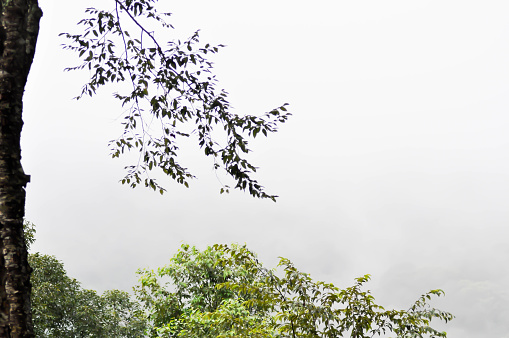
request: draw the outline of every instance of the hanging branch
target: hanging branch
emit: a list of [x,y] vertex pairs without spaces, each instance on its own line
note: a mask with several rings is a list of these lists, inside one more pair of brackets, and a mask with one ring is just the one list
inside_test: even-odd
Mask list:
[[[133,149],[139,153],[138,164],[125,167],[127,173],[121,182],[135,188],[141,183],[164,194],[165,189],[149,176],[149,172],[157,168],[168,176],[187,187],[194,176],[178,160],[178,140],[183,137],[197,136],[198,145],[206,155],[213,157],[213,169],[222,169],[236,181],[235,188],[246,191],[253,197],[274,199],[278,196],[267,194],[262,186],[252,177],[258,169],[245,158],[250,151],[247,138],[254,138],[260,133],[266,136],[277,131],[279,124],[286,122],[290,114],[286,110],[287,103],[261,116],[241,115],[232,112],[226,91],[216,89],[217,81],[212,72],[214,64],[206,59],[207,54],[216,54],[222,46],[200,45],[198,31],[185,41],[168,41],[165,49],[154,33],[145,28],[158,26],[165,30],[174,28],[164,20],[170,13],[159,14],[154,6],[155,0],[115,0],[115,9],[109,12],[92,8],[85,10],[90,17],[78,23],[85,28],[82,34],[61,33],[71,41],[63,48],[77,52],[83,63],[67,70],[89,69],[91,75],[78,98],[95,95],[98,88],[109,83],[124,82],[127,78],[131,83],[131,89],[124,92],[117,92],[113,95],[128,109],[123,121],[124,133],[110,143],[113,159]],[[141,39],[135,39],[128,29],[129,23],[136,28]],[[159,123],[158,133],[151,126],[154,121]],[[221,193],[230,191],[226,185],[221,188]],[[224,142],[217,141],[218,136],[227,138]],[[149,41],[143,42],[143,35],[149,36]]]

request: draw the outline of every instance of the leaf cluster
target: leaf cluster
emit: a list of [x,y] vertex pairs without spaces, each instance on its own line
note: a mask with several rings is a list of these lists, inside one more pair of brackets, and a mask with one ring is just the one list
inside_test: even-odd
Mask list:
[[[369,274],[358,278],[353,286],[341,290],[332,284],[314,280],[307,274],[299,271],[289,259],[281,258],[277,269],[266,269],[258,260],[255,254],[245,246],[233,245],[215,245],[202,251],[184,244],[168,265],[155,271],[140,270],[140,284],[135,289],[138,298],[149,312],[149,318],[152,326],[151,337],[174,337],[343,337],[362,338],[380,335],[394,334],[398,337],[446,337],[446,333],[438,331],[431,326],[431,319],[449,321],[454,317],[450,314],[430,307],[428,303],[432,296],[442,296],[444,291],[434,289],[423,295],[407,310],[387,310],[377,304],[370,292],[363,290],[364,285],[370,278]],[[166,277],[166,283],[161,282]]]
[[32,289],[31,300],[35,337],[126,337],[142,337],[146,329],[147,321],[144,313],[138,303],[132,300],[127,292],[116,290],[109,290],[100,295],[93,290],[83,289],[80,283],[75,279],[68,277],[62,263],[52,256],[37,253],[29,255],[29,263],[33,270],[31,277]]
[[[153,335],[165,333],[176,337],[179,332],[190,329],[188,325],[192,323],[197,330],[197,323],[207,323],[208,332],[219,327],[218,321],[223,320],[227,313],[231,314],[240,309],[241,303],[248,300],[251,295],[238,292],[225,288],[216,287],[226,282],[253,283],[260,278],[256,274],[242,266],[234,266],[230,268],[225,268],[216,264],[220,260],[223,253],[210,247],[203,251],[183,243],[180,249],[170,261],[169,264],[156,270],[143,269],[138,271],[139,283],[134,289],[138,300],[143,304],[148,313]],[[252,320],[258,318],[256,312],[251,310]],[[193,328],[190,332],[196,332]],[[213,314],[212,318],[209,314]]]
[[247,264],[264,275],[264,279],[258,284],[225,283],[217,287],[239,290],[256,296],[246,302],[246,305],[255,305],[268,309],[274,319],[274,329],[283,337],[341,337],[347,334],[353,338],[365,338],[383,334],[395,333],[399,337],[446,337],[446,333],[437,331],[430,326],[431,319],[435,318],[447,322],[454,317],[449,313],[430,308],[427,302],[433,295],[438,296],[443,295],[443,290],[432,290],[422,296],[407,310],[386,310],[381,306],[376,304],[374,298],[369,291],[362,291],[363,286],[370,278],[369,274],[356,279],[355,285],[341,290],[332,284],[314,280],[307,274],[299,271],[290,260],[281,257],[278,266],[284,271],[280,277],[275,270],[265,269],[248,251],[240,252],[223,245],[215,247],[228,253],[231,257],[219,263],[226,266]]
[[[278,196],[267,194],[264,189],[252,176],[258,169],[247,160],[246,156],[250,151],[247,138],[276,132],[280,123],[284,123],[290,114],[286,112],[286,104],[272,110],[262,116],[238,115],[232,111],[226,91],[217,89],[217,78],[212,74],[213,64],[208,59],[208,55],[217,53],[223,45],[200,44],[198,31],[185,41],[171,40],[163,44],[155,32],[167,32],[173,27],[165,21],[171,14],[157,12],[155,5],[156,0],[115,0],[115,8],[108,11],[90,8],[85,11],[89,17],[78,22],[84,32],[77,34],[61,33],[69,42],[63,47],[76,53],[83,62],[66,70],[89,70],[90,77],[77,98],[95,95],[98,88],[108,84],[129,83],[126,90],[115,92],[114,96],[126,110],[123,121],[124,131],[120,137],[110,142],[112,158],[116,158],[131,150],[138,151],[139,163],[125,167],[127,173],[121,182],[134,187],[142,184],[162,194],[165,190],[149,173],[156,168],[187,188],[193,176],[178,160],[178,140],[193,135],[197,137],[198,146],[203,150],[205,155],[213,158],[215,170],[222,169],[236,181],[235,188],[248,191],[253,197],[274,199]],[[228,192],[229,186],[224,186],[220,192]]]

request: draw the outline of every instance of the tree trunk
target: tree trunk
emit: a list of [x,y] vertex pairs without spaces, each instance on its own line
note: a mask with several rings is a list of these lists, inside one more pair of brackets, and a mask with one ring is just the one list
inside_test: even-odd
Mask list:
[[40,20],[42,13],[36,0],[0,0],[0,270],[0,337],[33,337],[33,330],[30,306],[30,268],[27,261],[27,252],[23,237],[23,220],[25,204],[25,188],[30,176],[24,174],[20,161],[21,157],[20,140],[22,125],[22,99],[25,86],[34,55]]

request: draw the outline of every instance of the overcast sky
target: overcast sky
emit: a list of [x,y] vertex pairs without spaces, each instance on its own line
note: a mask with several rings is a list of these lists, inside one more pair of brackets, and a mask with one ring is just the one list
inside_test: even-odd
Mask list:
[[28,184],[26,218],[37,225],[37,240],[33,249],[61,259],[70,275],[83,282],[83,286],[101,291],[114,288],[129,290],[136,282],[136,269],[163,266],[184,242],[203,248],[214,243],[246,243],[271,268],[281,255],[315,278],[347,288],[356,277],[369,273],[374,277],[368,286],[382,306],[406,308],[429,289],[444,288],[447,297],[433,302],[433,306],[452,312],[458,317],[444,328],[452,338],[509,337],[509,240],[509,94],[509,3],[505,1],[264,1],[161,1],[161,7],[174,13],[172,22],[178,29],[165,35],[168,40],[185,37],[200,28],[203,41],[228,45],[214,60],[221,86],[230,93],[230,101],[239,113],[261,114],[288,101],[292,117],[277,134],[251,143],[253,162],[261,167],[258,177],[270,192],[280,195],[278,202],[254,199],[239,191],[219,196],[220,185],[212,169],[212,162],[193,146],[184,144],[183,162],[198,177],[188,189],[167,180],[168,193],[163,196],[141,188],[132,190],[117,183],[123,174],[121,161],[109,159],[108,141],[119,136],[122,109],[111,97],[112,87],[94,99],[74,100],[88,74],[64,73],[62,68],[76,64],[76,57],[58,47],[64,41],[56,35],[61,32],[76,32],[75,25],[88,5],[106,5],[107,1],[63,1],[39,0],[44,11],[36,56],[25,94],[22,165],[33,180]]

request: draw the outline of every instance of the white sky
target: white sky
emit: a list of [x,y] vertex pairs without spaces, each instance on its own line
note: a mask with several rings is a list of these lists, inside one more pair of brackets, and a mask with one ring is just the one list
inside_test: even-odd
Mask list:
[[259,179],[271,192],[281,195],[277,203],[253,199],[241,192],[219,195],[220,185],[211,169],[212,163],[197,150],[184,144],[183,162],[199,177],[188,190],[173,182],[164,183],[170,192],[163,196],[141,188],[133,190],[116,183],[123,175],[121,162],[109,159],[108,141],[119,136],[121,109],[106,90],[98,98],[73,101],[88,74],[63,73],[62,68],[76,64],[73,55],[60,49],[59,32],[74,32],[85,7],[107,2],[78,0],[65,2],[40,0],[44,13],[36,57],[26,90],[22,147],[25,172],[33,176],[27,192],[27,218],[37,225],[37,241],[33,249],[62,259],[70,275],[83,282],[84,287],[102,290],[114,288],[129,290],[135,284],[137,268],[163,266],[183,242],[202,247],[215,243],[245,242],[269,266],[274,266],[278,255],[292,259],[301,270],[342,287],[351,286],[354,278],[370,272],[374,278],[368,286],[382,305],[406,308],[421,294],[436,287],[446,290],[446,297],[432,304],[458,317],[445,327],[451,338],[509,337],[508,247],[509,195],[509,78],[508,9],[507,1],[357,1],[161,1],[172,13],[177,32],[168,32],[168,39],[183,38],[200,28],[202,41],[229,45],[214,59],[221,86],[230,93],[230,100],[240,113],[261,114],[287,101],[294,117],[275,135],[252,142],[253,161],[261,167]]

